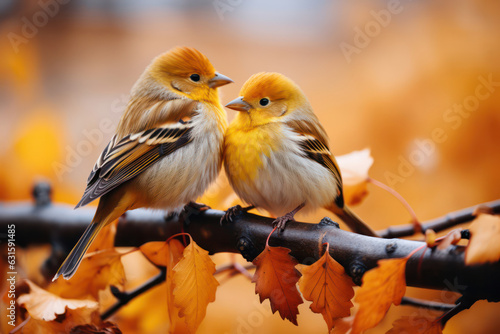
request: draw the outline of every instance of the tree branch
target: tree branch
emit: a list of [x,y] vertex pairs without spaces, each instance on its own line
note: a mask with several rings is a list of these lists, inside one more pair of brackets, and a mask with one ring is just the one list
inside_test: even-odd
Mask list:
[[[119,223],[115,242],[116,246],[138,246],[153,240],[164,240],[182,230],[190,234],[197,243],[212,254],[222,252],[240,253],[250,262],[264,249],[266,239],[272,228],[272,219],[246,213],[236,216],[231,223],[220,224],[220,220],[224,212],[215,210],[201,212],[191,209],[183,215],[166,218],[161,212],[140,209],[127,212],[126,217]],[[376,266],[379,259],[404,257],[425,243],[411,240],[373,238],[341,230],[330,218],[325,218],[318,224],[290,222],[283,234],[275,233],[270,239],[271,246],[283,246],[291,249],[291,253],[300,263],[311,264],[319,258],[320,245],[325,242],[331,243],[330,254],[345,268],[357,284],[361,284],[361,278],[364,272]],[[447,250],[427,249],[420,263],[420,252],[410,259],[407,264],[406,277],[407,285],[473,294],[475,299],[500,300],[500,290],[497,285],[500,280],[500,262],[469,267],[464,264],[465,247],[461,246],[450,246]],[[94,212],[94,208],[82,208],[74,211],[70,206],[59,204],[34,205],[30,203],[14,203],[8,205],[0,203],[0,230],[7,231],[7,224],[15,224],[17,244],[21,246],[50,243],[64,256],[74,245],[92,219]],[[455,221],[461,216],[468,216],[470,221],[471,208],[449,215]],[[497,211],[500,200],[489,204]],[[50,270],[52,276],[57,267]],[[436,223],[430,222],[427,227]]]
[[[489,208],[493,214],[500,214],[500,200],[496,200],[453,212],[441,217],[422,223],[422,234],[428,229],[431,229],[437,232],[471,221],[475,218],[474,212],[480,207]],[[377,232],[380,237],[387,238],[399,238],[414,235],[414,224],[405,224],[407,225],[392,226],[384,230]]]

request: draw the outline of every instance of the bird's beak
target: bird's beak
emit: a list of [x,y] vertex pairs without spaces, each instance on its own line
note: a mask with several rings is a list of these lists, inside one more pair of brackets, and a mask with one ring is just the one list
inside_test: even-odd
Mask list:
[[250,104],[249,104],[243,100],[243,97],[239,97],[237,98],[225,105],[226,107],[234,110],[248,112],[251,108]]
[[228,77],[216,72],[214,77],[213,78],[209,80],[209,87],[211,88],[215,88],[231,83],[235,82],[234,81]]

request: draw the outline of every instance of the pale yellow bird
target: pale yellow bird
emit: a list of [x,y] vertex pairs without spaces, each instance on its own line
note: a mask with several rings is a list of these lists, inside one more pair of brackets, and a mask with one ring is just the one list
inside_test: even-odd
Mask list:
[[[230,183],[237,195],[245,202],[255,207],[264,209],[276,217],[275,223],[282,230],[288,220],[293,220],[296,212],[302,209],[309,210],[324,207],[338,216],[354,231],[362,234],[375,236],[377,234],[344,205],[344,201],[341,174],[335,159],[329,150],[327,134],[312,109],[311,105],[302,91],[293,81],[279,73],[258,73],[249,78],[240,91],[240,96],[225,106],[239,112],[228,128],[225,135],[224,164],[226,173]],[[226,217],[231,218],[240,208],[235,207],[229,210]]]
[[98,159],[87,181],[87,187],[77,207],[83,206],[100,197],[100,201],[92,222],[53,278],[63,275],[66,280],[73,276],[89,246],[103,227],[119,217],[128,210],[143,207],[162,209],[179,213],[186,204],[196,200],[218,176],[222,163],[223,138],[227,125],[226,113],[220,102],[217,87],[233,82],[229,78],[216,72],[208,58],[193,48],[177,47],[155,58],[133,86],[129,103],[119,123],[116,133]]

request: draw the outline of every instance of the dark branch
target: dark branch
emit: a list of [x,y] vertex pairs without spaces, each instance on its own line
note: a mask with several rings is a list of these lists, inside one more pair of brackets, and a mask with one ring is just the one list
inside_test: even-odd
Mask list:
[[[485,207],[491,209],[492,214],[500,214],[500,199],[495,201],[489,202],[453,212],[441,217],[422,223],[422,231],[424,234],[427,229],[431,229],[437,232],[453,227],[460,224],[470,222],[475,218],[474,211],[479,207]],[[387,238],[399,238],[414,235],[414,224],[408,224],[406,225],[392,226],[384,230],[377,232],[380,237]]]
[[135,289],[129,292],[122,292],[112,285],[111,290],[112,294],[117,298],[117,302],[102,314],[101,315],[101,319],[105,320],[116,312],[130,301],[141,294],[147,291],[160,284],[166,280],[166,268],[160,268],[160,273],[156,276],[152,278],[142,285]]
[[[224,212],[213,210],[204,211],[190,210],[182,218],[170,217],[167,221],[162,213],[140,209],[127,212],[126,218],[119,223],[115,242],[116,246],[139,246],[149,241],[166,239],[182,230],[190,234],[199,245],[211,253],[227,252],[240,253],[251,262],[264,248],[266,239],[272,228],[272,219],[246,213],[236,216],[231,223],[220,224],[220,220]],[[387,239],[368,237],[341,230],[330,219],[325,218],[318,224],[290,222],[283,234],[274,233],[270,240],[271,246],[282,246],[291,249],[291,253],[300,263],[311,264],[319,258],[319,245],[325,242],[331,244],[330,253],[346,270],[358,285],[364,272],[376,266],[379,259],[403,257],[425,243],[399,239]],[[497,285],[500,280],[500,262],[469,267],[464,264],[465,247],[461,246],[451,246],[445,250],[427,250],[420,263],[420,252],[408,261],[406,273],[407,285],[473,294],[475,299],[500,300],[500,290]],[[75,210],[66,205],[56,205],[34,206],[30,203],[18,203],[8,205],[0,204],[0,229],[6,232],[8,224],[15,224],[17,244],[21,246],[36,244],[51,243],[54,249],[60,249],[63,257],[73,246],[93,217],[94,209],[86,208]],[[53,275],[57,267],[47,270]],[[60,263],[62,259],[53,262]]]

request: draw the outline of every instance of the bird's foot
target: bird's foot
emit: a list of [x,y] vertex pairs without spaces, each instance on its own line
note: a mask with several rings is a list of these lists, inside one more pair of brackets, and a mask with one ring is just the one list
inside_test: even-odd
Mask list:
[[221,217],[220,224],[222,225],[225,221],[232,222],[234,218],[242,213],[246,213],[250,210],[255,208],[255,206],[241,207],[243,206],[237,205],[232,207],[228,208],[224,215]]
[[184,206],[183,211],[187,213],[194,211],[197,211],[197,213],[200,213],[205,211],[211,209],[211,207],[207,205],[200,203],[192,202],[190,202]]
[[290,212],[289,212],[284,215],[277,218],[273,221],[273,227],[274,227],[281,232],[284,231],[287,222],[291,221],[295,221],[294,217],[297,212],[302,209],[305,205],[305,203],[302,203],[296,208]]
[[274,227],[281,232],[284,231],[285,227],[286,227],[286,223],[290,221],[294,221],[294,213],[292,212],[290,212],[286,214],[277,218],[273,221],[273,227]]

